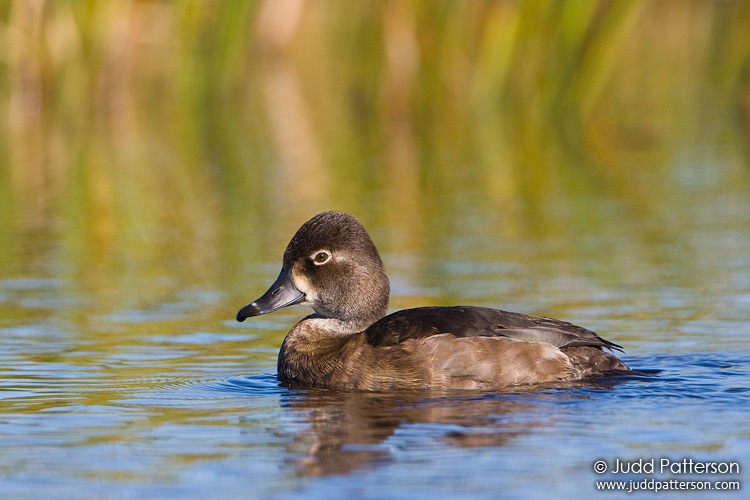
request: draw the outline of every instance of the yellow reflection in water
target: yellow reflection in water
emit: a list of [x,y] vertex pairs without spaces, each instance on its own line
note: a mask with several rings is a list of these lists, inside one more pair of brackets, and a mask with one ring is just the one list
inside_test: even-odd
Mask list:
[[612,223],[597,216],[596,196],[618,199],[632,217],[657,217],[684,159],[710,149],[723,159],[731,182],[746,166],[750,51],[748,2],[616,1],[568,2],[507,1],[485,2],[308,2],[300,0],[253,2],[65,2],[12,0],[0,7],[0,188],[4,274],[19,274],[25,249],[39,232],[55,237],[54,258],[64,260],[63,272],[99,297],[100,306],[144,299],[135,284],[145,276],[239,289],[249,263],[274,262],[292,232],[314,212],[331,208],[353,211],[375,232],[387,252],[433,254],[449,242],[441,240],[465,206],[476,206],[484,225],[508,240],[555,235],[573,243],[579,226]]

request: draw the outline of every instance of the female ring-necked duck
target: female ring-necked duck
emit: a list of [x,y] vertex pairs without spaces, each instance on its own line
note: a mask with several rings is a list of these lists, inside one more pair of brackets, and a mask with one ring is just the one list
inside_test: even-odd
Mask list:
[[584,328],[563,321],[475,306],[423,307],[403,310],[387,315],[390,287],[377,249],[363,226],[350,214],[328,211],[313,217],[298,230],[284,251],[282,271],[267,292],[237,313],[237,320],[268,313],[295,304],[309,305],[315,312],[298,322],[283,340],[278,359],[278,376],[281,382],[293,386],[367,390],[413,389],[491,389],[517,385],[569,381],[630,369],[622,362],[602,348],[621,350],[619,346]]

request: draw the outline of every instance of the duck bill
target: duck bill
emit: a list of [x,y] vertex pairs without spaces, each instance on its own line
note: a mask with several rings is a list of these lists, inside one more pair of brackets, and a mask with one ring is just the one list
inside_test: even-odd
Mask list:
[[284,267],[276,280],[266,292],[261,297],[244,307],[238,312],[236,317],[237,321],[242,322],[247,318],[273,312],[279,309],[295,304],[299,303],[305,300],[305,294],[298,289],[294,284],[290,272]]

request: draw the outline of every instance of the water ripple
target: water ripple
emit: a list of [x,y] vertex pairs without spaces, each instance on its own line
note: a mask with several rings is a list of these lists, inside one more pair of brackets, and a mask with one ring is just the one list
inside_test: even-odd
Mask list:
[[146,385],[149,389],[135,396],[138,400],[145,399],[150,401],[157,400],[173,401],[178,400],[201,400],[206,401],[226,399],[230,398],[267,396],[287,393],[288,391],[279,385],[275,374],[261,374],[252,376],[230,376],[226,378],[177,378],[149,379]]
[[278,394],[286,393],[289,391],[281,386],[275,374],[263,374],[252,376],[236,376],[223,380],[216,380],[210,384],[206,384],[207,388],[223,393],[238,394],[243,394],[248,396]]

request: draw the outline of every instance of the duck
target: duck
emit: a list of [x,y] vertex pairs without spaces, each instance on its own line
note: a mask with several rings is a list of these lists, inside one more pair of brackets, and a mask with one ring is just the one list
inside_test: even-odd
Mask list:
[[286,387],[370,391],[419,390],[493,390],[537,384],[556,384],[633,371],[610,351],[622,351],[622,347],[601,337],[595,332],[565,321],[480,306],[428,306],[405,309],[388,314],[390,284],[377,248],[363,225],[351,214],[334,211],[327,211],[314,216],[300,227],[284,251],[281,271],[271,286],[261,297],[240,309],[236,316],[238,322],[294,305],[309,306],[314,312],[300,320],[286,335],[279,350],[277,368],[278,380]]

